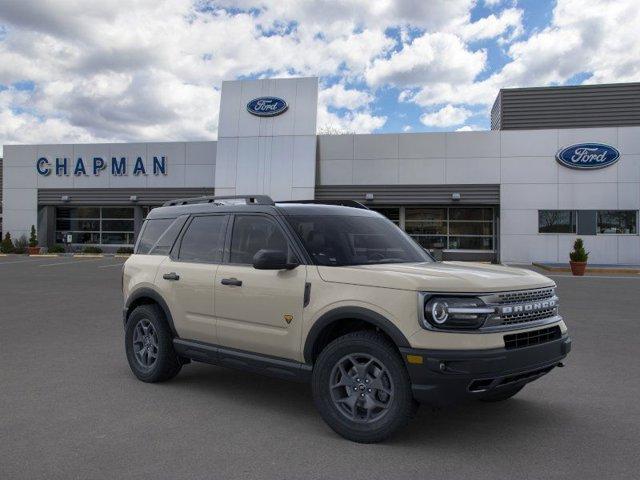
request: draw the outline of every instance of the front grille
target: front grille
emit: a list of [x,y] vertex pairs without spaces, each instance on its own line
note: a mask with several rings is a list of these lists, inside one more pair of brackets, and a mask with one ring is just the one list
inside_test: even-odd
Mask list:
[[502,317],[502,325],[510,325],[524,323],[543,319],[555,316],[556,311],[555,308],[549,308],[547,309],[539,310],[533,313],[527,312],[520,313],[516,314],[504,315]]
[[499,304],[503,305],[507,304],[527,302],[551,298],[555,295],[554,288],[545,288],[543,289],[528,290],[520,291],[508,292],[497,294]]
[[561,332],[559,326],[555,326],[549,328],[517,333],[504,336],[505,346],[506,349],[512,349],[526,347],[541,344],[561,338]]
[[[500,311],[503,307],[513,307],[513,310],[518,310],[510,313],[502,312],[492,323],[496,325],[508,326],[522,324],[542,320],[556,316],[557,312],[555,290],[552,286],[547,288],[515,291],[499,293],[487,298],[488,303],[499,306]],[[545,309],[542,305],[534,306],[539,302],[544,302],[549,300],[555,304]],[[534,308],[526,309],[517,307],[531,306],[533,304]]]

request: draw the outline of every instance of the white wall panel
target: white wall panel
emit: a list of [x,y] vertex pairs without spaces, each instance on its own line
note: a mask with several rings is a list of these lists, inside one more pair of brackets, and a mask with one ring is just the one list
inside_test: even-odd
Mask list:
[[558,245],[557,236],[531,235],[501,235],[501,262],[506,263],[528,264],[534,262],[558,262]]
[[448,158],[446,164],[446,183],[451,184],[500,184],[500,157],[484,158],[470,158]]
[[499,157],[500,153],[500,132],[494,131],[486,131],[482,132],[464,132],[446,133],[446,154],[449,158],[472,157]]
[[445,158],[401,158],[399,161],[399,183],[404,184],[441,184],[445,183]]
[[318,156],[321,161],[337,159],[354,159],[354,135],[322,135],[318,137]]
[[607,144],[617,148],[618,146],[618,135],[617,128],[586,128],[582,129],[558,129],[558,136],[559,148],[563,148],[574,144],[583,143],[593,143],[595,142]]
[[558,198],[557,185],[551,184],[501,184],[500,202],[503,208],[514,209],[554,209],[558,208]]
[[579,184],[558,184],[558,208],[563,209],[604,209],[602,208],[616,209],[618,205],[618,184],[614,183],[583,183]]
[[401,158],[413,158],[417,159],[426,158],[444,158],[446,155],[446,133],[407,133],[398,135],[398,156]]
[[630,155],[640,155],[640,127],[620,127],[618,130],[618,148],[623,156]]
[[507,235],[521,235],[523,234],[534,235],[538,234],[538,210],[518,210],[506,209],[502,208],[500,212],[500,217],[501,233]]
[[636,235],[624,235],[620,236],[617,236],[618,250],[618,262],[623,264],[640,265],[640,236]]
[[353,183],[354,162],[351,160],[326,160],[320,161],[318,167],[320,184],[325,185],[349,185]]
[[378,184],[383,185],[387,184],[392,185],[398,183],[398,159],[373,159],[371,160],[354,160],[353,182],[357,185],[364,184]]
[[216,161],[217,142],[213,141],[203,141],[199,142],[185,142],[185,163],[188,165],[215,165]]
[[354,149],[355,159],[398,159],[398,135],[394,134],[366,135],[355,135],[354,140]]
[[505,157],[503,156],[501,160],[501,182],[505,184],[514,183],[545,183],[550,184],[557,183],[559,166],[553,157]]
[[501,139],[501,153],[502,157],[538,157],[553,158],[558,150],[558,130],[532,130],[528,131],[517,130],[513,131],[502,131],[500,135]]

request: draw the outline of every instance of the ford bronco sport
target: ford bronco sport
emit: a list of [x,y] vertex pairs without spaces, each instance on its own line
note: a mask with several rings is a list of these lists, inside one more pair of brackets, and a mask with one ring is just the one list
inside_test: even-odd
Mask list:
[[198,361],[311,383],[315,406],[329,426],[344,437],[359,442],[375,442],[386,438],[409,420],[419,404],[442,405],[465,399],[500,401],[516,395],[525,385],[558,367],[572,346],[564,323],[559,314],[554,282],[535,272],[496,265],[435,261],[406,234],[381,215],[353,201],[353,207],[302,202],[275,203],[267,196],[245,197],[206,197],[172,201],[148,214],[132,256],[124,263],[123,275],[125,345],[128,362],[135,376],[146,383],[170,380],[190,361]]

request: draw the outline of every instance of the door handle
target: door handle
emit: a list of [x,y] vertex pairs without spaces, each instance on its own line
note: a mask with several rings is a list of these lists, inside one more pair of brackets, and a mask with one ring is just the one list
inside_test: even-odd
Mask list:
[[224,278],[220,281],[222,285],[234,286],[238,286],[238,287],[242,286],[242,281],[235,278]]
[[176,281],[180,279],[179,275],[177,273],[173,272],[169,273],[167,273],[163,275],[163,279],[168,280]]

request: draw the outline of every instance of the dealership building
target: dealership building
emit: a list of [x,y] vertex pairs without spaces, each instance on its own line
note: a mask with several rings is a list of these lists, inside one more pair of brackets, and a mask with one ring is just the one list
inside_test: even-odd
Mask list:
[[318,78],[290,78],[223,82],[217,141],[146,143],[5,145],[0,174],[2,181],[2,231],[16,237],[28,235],[32,224],[37,228],[41,247],[69,241],[73,249],[95,244],[107,251],[133,244],[147,211],[171,199],[204,195],[268,194],[275,200],[356,200],[382,213],[443,259],[498,261],[506,263],[566,262],[575,237],[583,238],[592,263],[640,265],[640,238],[638,234],[638,212],[640,208],[640,83],[500,90],[492,110],[490,131],[470,132],[316,135]]

